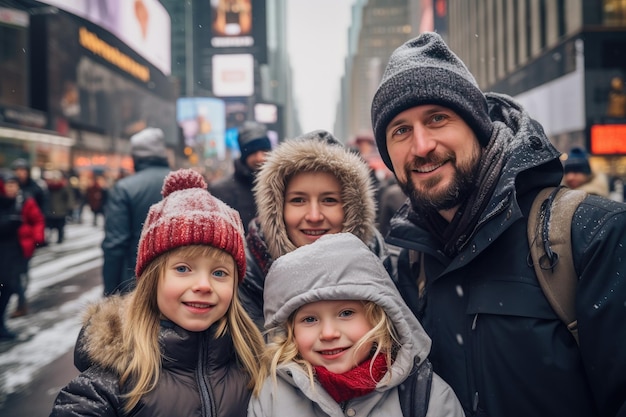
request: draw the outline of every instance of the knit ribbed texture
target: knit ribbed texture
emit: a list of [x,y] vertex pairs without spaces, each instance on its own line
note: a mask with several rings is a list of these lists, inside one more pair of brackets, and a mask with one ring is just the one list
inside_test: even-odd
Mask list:
[[130,137],[131,155],[136,158],[167,158],[164,135],[163,131],[158,128],[147,128]]
[[579,173],[583,173],[589,175],[591,174],[591,169],[587,154],[585,150],[576,146],[569,151],[567,160],[563,163],[564,167],[564,173],[574,172]]
[[386,144],[386,128],[396,115],[408,109],[422,104],[438,104],[454,110],[472,129],[483,146],[489,142],[492,130],[492,123],[488,114],[487,101],[472,75],[461,60],[451,51],[438,34],[427,32],[405,43],[392,53],[380,84],[373,99],[371,111],[372,124],[379,152],[386,166],[393,171]]
[[271,143],[268,137],[267,127],[265,125],[252,121],[246,121],[239,130],[238,143],[240,149],[242,162],[244,162],[248,156],[258,151],[271,151]]
[[162,191],[163,199],[151,207],[143,227],[139,245],[135,272],[138,279],[151,261],[166,252],[182,246],[195,245],[209,245],[224,250],[233,256],[238,270],[239,283],[244,278],[246,269],[245,252],[243,237],[243,227],[238,212],[210,194],[207,190],[207,184],[200,174],[190,169],[182,169],[171,173],[165,178]]

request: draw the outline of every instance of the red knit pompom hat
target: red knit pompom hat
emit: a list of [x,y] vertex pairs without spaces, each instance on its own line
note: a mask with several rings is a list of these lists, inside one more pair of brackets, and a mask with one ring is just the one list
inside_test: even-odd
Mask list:
[[238,270],[238,278],[240,283],[245,275],[246,267],[243,226],[238,212],[210,194],[207,188],[207,184],[200,174],[190,169],[182,169],[170,173],[165,179],[162,190],[163,200],[151,206],[143,227],[138,247],[138,252],[135,272],[138,279],[149,263],[163,253],[182,246],[195,245],[209,245],[224,250],[233,256]]

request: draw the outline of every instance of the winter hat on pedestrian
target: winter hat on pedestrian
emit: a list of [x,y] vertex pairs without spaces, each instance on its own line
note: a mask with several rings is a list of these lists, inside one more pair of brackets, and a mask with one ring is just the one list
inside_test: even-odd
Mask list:
[[210,194],[207,190],[207,184],[200,174],[190,169],[182,169],[171,173],[165,178],[162,190],[163,200],[151,206],[142,230],[138,248],[137,261],[135,270],[136,276],[140,277],[145,268],[156,258],[163,253],[182,246],[195,245],[209,245],[224,250],[233,256],[238,270],[239,283],[245,275],[246,267],[243,226],[238,212]]
[[25,169],[29,170],[30,168],[30,164],[26,160],[22,158],[17,158],[11,165],[11,169],[15,170],[16,169]]
[[131,155],[136,158],[167,158],[164,134],[160,128],[153,128],[149,127],[133,135],[130,140],[131,150]]
[[574,172],[587,174],[591,174],[591,169],[587,155],[584,149],[577,147],[570,149],[568,157],[563,164],[565,173]]
[[238,137],[238,142],[241,154],[240,160],[245,163],[248,156],[258,151],[271,151],[271,143],[268,137],[268,132],[265,125],[251,121],[246,121],[240,129]]
[[388,169],[393,170],[386,143],[386,130],[388,125],[395,116],[408,109],[422,104],[438,104],[454,110],[472,128],[480,144],[484,146],[489,142],[492,131],[492,123],[489,116],[487,101],[474,78],[462,61],[452,52],[437,33],[427,32],[405,43],[393,52],[383,75],[382,80],[374,96],[371,109],[371,116],[376,142],[381,156]]

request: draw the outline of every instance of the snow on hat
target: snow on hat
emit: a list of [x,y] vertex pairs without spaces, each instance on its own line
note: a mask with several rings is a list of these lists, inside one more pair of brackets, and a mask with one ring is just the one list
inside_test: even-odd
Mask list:
[[591,169],[587,155],[586,151],[584,149],[577,147],[570,149],[568,157],[563,164],[565,173],[574,172],[582,173],[587,174],[591,174]]
[[241,153],[241,159],[244,163],[248,156],[260,150],[267,151],[271,150],[271,145],[266,126],[262,124],[252,121],[246,121],[240,129],[238,137],[238,142]]
[[389,169],[393,170],[386,144],[386,128],[394,117],[407,109],[424,104],[438,104],[454,110],[472,128],[482,146],[486,145],[490,139],[492,131],[492,123],[489,116],[487,101],[472,75],[464,64],[448,47],[438,33],[426,32],[415,38],[406,42],[392,53],[372,103],[371,116],[376,142],[383,161]]
[[163,130],[157,128],[151,128],[149,127],[133,135],[130,140],[131,150],[131,156],[138,158],[147,158],[152,157],[163,158],[167,157]]
[[200,174],[190,169],[182,169],[170,173],[165,179],[162,190],[163,200],[151,206],[143,227],[139,243],[135,275],[140,277],[145,268],[156,258],[166,252],[182,246],[195,245],[209,245],[224,250],[233,256],[238,270],[239,283],[245,275],[246,267],[243,226],[238,212],[210,194],[207,190],[207,184]]

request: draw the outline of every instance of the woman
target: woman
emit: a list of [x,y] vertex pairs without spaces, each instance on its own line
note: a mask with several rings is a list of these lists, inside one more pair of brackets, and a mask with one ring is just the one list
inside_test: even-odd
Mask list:
[[249,225],[246,250],[247,266],[246,276],[240,288],[240,298],[244,307],[260,329],[263,329],[263,290],[265,278],[273,260],[299,247],[313,242],[323,235],[342,232],[354,234],[383,260],[388,271],[391,267],[391,261],[382,237],[375,227],[376,204],[368,166],[359,156],[349,151],[328,132],[317,130],[283,143],[270,153],[265,163],[257,175],[254,191],[258,215]]

